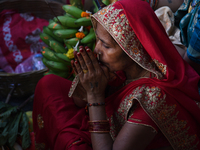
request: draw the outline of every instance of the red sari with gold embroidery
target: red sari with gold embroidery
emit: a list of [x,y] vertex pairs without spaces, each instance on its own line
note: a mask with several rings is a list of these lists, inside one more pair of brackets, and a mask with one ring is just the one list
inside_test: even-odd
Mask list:
[[[146,149],[155,149],[170,146],[177,150],[200,149],[200,109],[197,104],[200,102],[200,98],[197,85],[200,78],[196,72],[183,60],[169,39],[164,29],[148,3],[138,0],[121,0],[102,9],[91,17],[95,29],[97,20],[105,28],[128,56],[140,66],[155,75],[155,77],[149,78],[142,78],[132,82],[122,88],[113,94],[106,98],[106,111],[108,119],[110,122],[110,134],[114,141],[122,126],[127,122],[151,127],[157,134],[153,141],[149,145]],[[68,149],[92,149],[90,137],[87,124],[88,116],[84,109],[75,106],[71,97],[75,89],[78,82],[78,77],[76,77],[72,85],[70,81],[54,75],[48,75],[41,79],[36,87],[33,111],[34,129],[36,136],[36,140],[37,146],[47,150],[48,148],[57,150]]]

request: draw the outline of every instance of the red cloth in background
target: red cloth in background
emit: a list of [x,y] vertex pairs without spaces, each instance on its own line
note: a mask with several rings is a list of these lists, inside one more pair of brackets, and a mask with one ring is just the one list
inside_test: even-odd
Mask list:
[[39,33],[43,30],[43,26],[47,26],[49,23],[47,20],[38,18],[34,16],[30,15],[26,13],[18,13],[17,11],[11,10],[3,10],[0,14],[0,64],[0,68],[1,68],[6,72],[13,73],[16,66],[23,61],[29,57],[33,54],[39,52],[41,47],[41,46],[45,44],[40,40]]

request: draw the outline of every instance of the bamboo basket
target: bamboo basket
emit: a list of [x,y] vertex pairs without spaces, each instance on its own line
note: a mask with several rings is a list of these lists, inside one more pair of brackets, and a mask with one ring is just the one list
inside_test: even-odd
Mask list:
[[[12,96],[15,97],[22,97],[27,96],[33,94],[38,81],[42,78],[47,69],[43,69],[41,70],[28,72],[19,74],[1,73],[0,74],[0,96],[8,96],[8,94],[12,92]],[[0,12],[6,9],[14,9],[18,11],[20,13],[30,13],[36,16],[37,17],[48,20],[52,19],[56,16],[62,15],[64,14],[64,10],[62,8],[63,4],[55,1],[51,1],[47,0],[47,2],[44,0],[0,0]]]
[[[21,13],[31,13],[40,18],[46,19],[47,20],[51,19],[56,16],[65,14],[64,13],[64,9],[63,11],[62,6],[64,4],[55,1],[51,1],[47,0],[47,1],[49,4],[48,6],[45,0],[0,0],[0,12],[5,9],[13,9],[17,10]],[[52,9],[52,10],[50,9],[51,7]],[[53,13],[52,11],[53,9]]]

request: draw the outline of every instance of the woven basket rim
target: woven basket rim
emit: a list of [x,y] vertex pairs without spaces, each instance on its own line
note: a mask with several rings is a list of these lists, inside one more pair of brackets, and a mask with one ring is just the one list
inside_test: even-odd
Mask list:
[[[55,1],[49,0],[0,0],[0,11],[1,13],[2,8],[7,9],[11,8],[14,9],[18,10],[20,13],[20,9],[22,11],[23,8],[18,8],[16,4],[17,2],[18,4],[22,3],[27,6],[27,8],[23,10],[28,11],[26,10],[30,11],[27,13],[32,13],[37,17],[42,18],[48,20],[53,18],[54,16],[55,18],[54,13],[55,13],[56,16],[61,15],[64,13],[64,10],[60,8],[65,4]],[[42,70],[34,71],[22,73],[16,74],[18,73],[12,73],[0,72],[0,76],[13,76],[13,77],[21,75],[28,75],[34,73],[44,72],[48,70],[46,69]],[[40,9],[42,10],[38,11],[38,6],[34,7],[32,6],[37,4],[40,3],[40,8],[43,7],[45,7],[45,9]],[[50,7],[52,7],[53,8],[55,12],[53,12],[46,2],[47,1],[49,3]],[[28,10],[29,7],[31,7],[31,10]],[[26,5],[27,4],[29,5]],[[47,16],[49,17],[46,17]]]
[[35,15],[37,17],[42,18],[47,20],[51,19],[56,16],[61,15],[62,15],[66,12],[62,9],[62,6],[65,4],[56,1],[44,0],[0,0],[0,12],[6,9],[9,9],[16,10],[20,13],[31,13]]
[[30,1],[35,2],[45,2],[46,4],[46,1],[49,3],[55,3],[63,5],[63,3],[56,1],[49,0],[1,0],[0,3],[0,4],[6,2],[10,3],[11,2],[24,2],[22,3],[26,2],[24,3],[28,2],[32,2]]
[[13,76],[23,76],[32,74],[36,73],[40,73],[45,72],[49,69],[45,68],[44,69],[31,71],[22,73],[12,73],[0,72],[0,77],[6,76],[5,77],[11,76],[15,77]]
[[[64,4],[59,2],[47,0],[50,6],[49,8],[48,4],[44,1],[46,0],[0,0],[0,12],[6,9],[12,9],[16,10],[20,13],[30,13],[39,18],[41,18],[49,21],[49,20],[54,18],[56,14],[56,16],[62,15],[65,13],[62,7]],[[21,84],[17,86],[12,95],[14,97],[19,97],[23,96],[28,95],[34,92],[35,87],[37,83],[44,75],[44,73],[48,71],[48,68],[47,68],[39,70],[22,73],[16,74],[18,73],[12,73],[0,72],[0,95],[5,96],[9,93],[14,83],[18,83]],[[54,11],[53,13],[51,9],[51,7]]]

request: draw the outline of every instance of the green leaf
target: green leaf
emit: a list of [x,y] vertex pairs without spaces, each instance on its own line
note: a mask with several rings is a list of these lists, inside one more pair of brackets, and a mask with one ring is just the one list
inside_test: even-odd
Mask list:
[[6,126],[7,122],[0,120],[0,128],[4,128]]
[[7,104],[1,101],[0,104],[0,111],[3,107],[4,109],[7,105]]
[[3,134],[3,135],[7,133],[9,129],[12,124],[12,122],[10,120],[8,123],[1,134]]
[[11,108],[11,106],[3,102],[0,102],[0,114],[4,112],[10,108]]
[[25,149],[26,149],[30,146],[31,142],[30,135],[29,131],[28,118],[25,112],[23,112],[22,117],[22,131],[20,135],[21,135],[22,139],[22,148]]
[[9,137],[8,142],[11,147],[13,147],[15,142],[16,142],[18,131],[19,127],[19,123],[22,115],[22,112],[18,113],[15,117],[15,118],[13,122],[15,124],[12,124],[12,128],[9,133]]
[[8,122],[7,126],[3,129],[3,131],[0,135],[0,144],[1,146],[5,145],[6,141],[7,142],[9,135],[8,134],[8,130],[12,123],[13,122]]
[[6,144],[8,137],[8,132],[3,132],[5,133],[0,134],[0,146],[2,146]]
[[7,119],[11,114],[12,113],[18,112],[17,111],[17,106],[13,107],[12,107],[8,109],[8,110],[3,113],[0,114],[0,118],[3,118],[3,120]]

